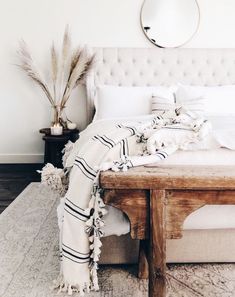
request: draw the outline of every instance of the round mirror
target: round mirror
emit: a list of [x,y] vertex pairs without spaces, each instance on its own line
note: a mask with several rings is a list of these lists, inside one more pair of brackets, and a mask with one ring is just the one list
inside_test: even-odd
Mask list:
[[197,0],[145,0],[142,7],[141,14],[141,22],[142,28],[147,38],[158,47],[179,47],[190,41],[197,31],[199,26],[200,18],[200,12]]

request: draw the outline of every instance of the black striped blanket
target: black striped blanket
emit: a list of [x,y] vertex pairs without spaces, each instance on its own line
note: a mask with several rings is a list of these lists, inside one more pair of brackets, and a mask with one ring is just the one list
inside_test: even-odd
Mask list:
[[[70,172],[69,185],[68,190],[63,199],[59,209],[60,214],[60,228],[61,232],[60,239],[61,273],[55,285],[70,295],[75,291],[79,291],[81,296],[86,292],[99,289],[97,275],[97,262],[99,261],[101,244],[100,238],[105,235],[104,227],[106,215],[106,208],[102,200],[102,190],[99,186],[99,175],[100,171],[109,169],[116,170],[127,170],[131,167],[160,161],[166,158],[180,148],[186,148],[188,144],[200,141],[210,132],[210,126],[207,121],[198,117],[194,114],[183,111],[179,114],[152,117],[146,121],[133,121],[129,123],[109,123],[107,126],[107,122],[99,123],[99,129],[96,129],[96,123],[93,124],[82,133],[81,138],[75,145],[67,161],[67,166],[73,159],[73,166]],[[46,172],[43,177],[46,179]]]

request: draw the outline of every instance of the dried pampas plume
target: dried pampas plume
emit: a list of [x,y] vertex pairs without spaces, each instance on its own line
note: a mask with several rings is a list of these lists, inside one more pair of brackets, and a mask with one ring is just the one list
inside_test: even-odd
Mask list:
[[61,103],[61,107],[64,108],[70,96],[73,89],[78,86],[79,82],[80,84],[88,74],[90,70],[93,67],[94,55],[90,56],[89,57],[86,51],[86,50],[77,49],[74,54],[71,61],[70,72],[67,81],[65,89],[63,95]]
[[19,53],[20,62],[19,66],[33,81],[37,83],[46,95],[51,105],[54,107],[58,106],[62,110],[65,106],[71,95],[73,89],[83,82],[94,65],[95,57],[94,55],[89,55],[86,49],[78,47],[74,50],[71,49],[71,40],[68,25],[66,27],[63,38],[62,47],[60,51],[56,50],[54,43],[52,43],[50,54],[51,56],[51,79],[49,83],[46,83],[35,66],[29,50],[24,40],[20,41],[18,55]]
[[62,49],[62,53],[63,59],[61,60],[65,62],[67,58],[70,54],[71,48],[71,40],[69,30],[69,28],[67,24],[64,34]]
[[40,87],[46,95],[52,106],[56,105],[55,104],[54,100],[46,83],[44,82],[36,68],[33,62],[33,60],[28,49],[27,45],[24,40],[21,40],[20,43],[20,47],[18,52],[21,62],[18,66],[23,70],[24,70],[29,77],[40,86]]
[[57,97],[56,94],[57,96],[56,88],[57,84],[58,70],[58,59],[54,44],[53,42],[51,49],[51,60],[52,76],[53,89],[54,95],[54,99],[55,103],[57,101]]

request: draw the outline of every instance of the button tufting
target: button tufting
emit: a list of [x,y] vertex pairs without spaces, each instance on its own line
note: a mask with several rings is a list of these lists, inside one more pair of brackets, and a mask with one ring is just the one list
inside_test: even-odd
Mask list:
[[[235,67],[235,55],[231,55],[224,52],[211,55],[205,51],[202,55],[199,51],[191,54],[191,49],[190,54],[185,57],[178,53],[173,51],[169,57],[167,53],[160,54],[156,57],[155,53],[142,56],[138,53],[132,52],[125,56],[122,52],[111,54],[105,52],[100,56],[101,60],[101,64],[95,72],[96,79],[101,83],[106,84],[115,84],[120,86],[127,85],[139,86],[143,83],[152,85],[158,83],[158,85],[162,79],[163,84],[170,83],[174,83],[177,78],[182,80],[184,82],[205,85],[206,81],[207,85],[220,84],[218,83],[225,84],[231,81],[232,83],[235,75],[235,70],[231,67]],[[120,79],[122,83],[117,81]],[[218,70],[222,67],[221,71]]]

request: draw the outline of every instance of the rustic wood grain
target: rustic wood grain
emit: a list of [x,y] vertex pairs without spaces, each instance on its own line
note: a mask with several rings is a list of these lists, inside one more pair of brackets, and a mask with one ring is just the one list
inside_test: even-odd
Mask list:
[[127,215],[130,221],[131,227],[131,237],[134,239],[144,239],[148,238],[148,216],[149,218],[148,209],[149,205],[148,201],[149,197],[149,191],[143,190],[106,190],[104,194],[104,202],[121,210]]
[[165,190],[152,190],[150,198],[150,231],[149,254],[149,296],[154,297],[166,297],[166,253],[165,220]]
[[127,172],[115,172],[109,171],[101,173],[100,182],[102,187],[112,189],[112,188],[123,189],[189,189],[200,189],[204,188],[211,189],[235,189],[235,173],[234,166],[162,166],[150,168],[149,167],[139,166],[128,170]]
[[[101,185],[106,191],[105,202],[114,206],[125,212],[129,218],[131,223],[131,234],[133,238],[141,239],[139,261],[139,277],[144,278],[148,277],[147,268],[149,265],[149,297],[165,297],[166,293],[165,272],[166,248],[165,244],[166,238],[180,238],[182,235],[183,224],[187,216],[202,206],[210,204],[220,205],[227,204],[235,204],[235,173],[234,166],[179,166],[163,167],[165,166],[151,168],[142,166],[142,167],[133,168],[126,172],[102,172],[100,178]],[[148,193],[152,188],[150,198]]]
[[140,240],[139,252],[138,267],[138,277],[141,279],[148,279],[149,275],[148,255],[149,251],[149,241],[147,240]]
[[190,190],[173,190],[171,191],[167,191],[166,196],[166,231],[168,239],[174,239],[181,238],[182,234],[183,224],[188,215],[205,205],[230,205],[235,204],[235,190],[216,190],[200,190],[196,191]]

